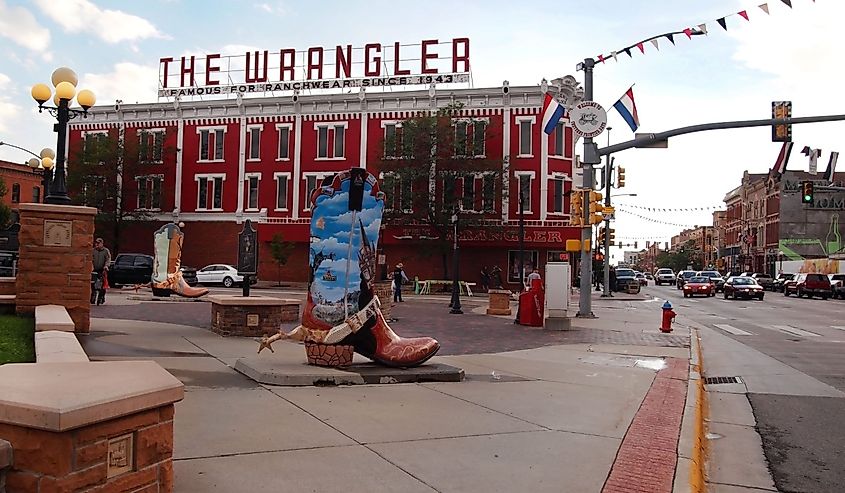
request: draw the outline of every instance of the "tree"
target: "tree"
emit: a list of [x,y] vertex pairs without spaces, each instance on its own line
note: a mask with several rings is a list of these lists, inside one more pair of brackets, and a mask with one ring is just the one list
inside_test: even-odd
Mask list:
[[676,272],[683,270],[687,270],[688,266],[691,266],[693,270],[702,270],[702,259],[701,252],[695,249],[694,241],[690,240],[679,248],[676,252],[669,251],[660,253],[657,258],[657,265],[661,267],[671,268]]
[[281,270],[283,265],[285,265],[295,245],[292,242],[284,241],[282,233],[276,233],[269,244],[272,258],[276,261],[278,268],[278,286],[281,286]]
[[148,133],[141,130],[134,137],[126,138],[114,128],[107,133],[89,133],[78,147],[72,150],[67,183],[69,194],[73,204],[98,208],[95,220],[97,235],[111,238],[114,253],[120,250],[121,235],[127,222],[148,220],[163,209],[162,177],[164,163],[175,155],[175,149],[164,145],[168,135],[164,133]]
[[[5,229],[11,226],[12,218],[12,210],[9,205],[4,203],[0,202],[0,229]],[[0,198],[4,197],[7,194],[8,190],[5,180],[0,176]]]
[[419,251],[441,256],[444,278],[448,279],[448,254],[451,250],[454,227],[453,216],[457,216],[458,231],[470,231],[483,237],[491,237],[502,230],[500,205],[506,195],[504,161],[487,157],[486,144],[491,135],[491,130],[484,120],[460,116],[462,104],[453,104],[432,114],[423,112],[386,129],[379,168],[382,175],[382,189],[386,195],[384,222],[386,226],[401,226],[416,227],[420,232],[420,240],[428,245]]

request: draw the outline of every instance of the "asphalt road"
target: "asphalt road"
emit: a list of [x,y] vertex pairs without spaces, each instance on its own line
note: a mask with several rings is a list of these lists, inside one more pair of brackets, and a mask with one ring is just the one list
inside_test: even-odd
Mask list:
[[[800,299],[787,297],[780,293],[766,292],[764,301],[724,300],[721,293],[714,297],[683,298],[682,292],[672,286],[650,287],[645,292],[671,302],[676,312],[773,358],[839,390],[845,391],[845,300]],[[778,490],[786,492],[832,492],[845,490],[845,398],[749,393],[748,397],[757,421],[757,430],[762,439],[764,452]],[[707,361],[707,347],[703,356]]]

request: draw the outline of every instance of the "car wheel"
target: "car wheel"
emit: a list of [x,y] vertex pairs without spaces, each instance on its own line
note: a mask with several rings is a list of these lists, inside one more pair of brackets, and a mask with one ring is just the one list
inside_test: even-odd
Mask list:
[[828,296],[827,295],[823,295],[820,297],[824,300],[827,300],[828,298]]
[[223,286],[227,288],[231,288],[234,284],[234,280],[230,277],[229,278],[228,276],[223,279]]
[[761,293],[758,298],[761,301],[763,301],[764,297],[763,293],[762,295]]
[[725,300],[729,299],[728,293],[726,292],[724,292],[723,296]]

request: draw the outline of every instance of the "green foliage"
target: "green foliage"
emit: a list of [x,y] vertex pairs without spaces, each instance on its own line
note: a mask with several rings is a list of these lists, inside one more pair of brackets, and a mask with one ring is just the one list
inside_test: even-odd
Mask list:
[[[484,120],[460,116],[461,104],[454,104],[439,110],[433,115],[426,111],[404,121],[394,134],[386,136],[382,142],[383,155],[378,166],[382,177],[381,189],[386,195],[384,222],[386,226],[416,227],[425,246],[419,251],[442,255],[444,276],[448,276],[445,256],[451,249],[454,228],[453,215],[457,215],[459,231],[470,229],[489,236],[502,230],[500,205],[506,197],[504,163],[502,159],[493,159],[486,156],[496,154],[496,150],[484,148],[490,139],[492,130]],[[463,193],[462,183],[464,178],[475,180],[470,195]]]
[[31,362],[35,361],[34,346],[34,319],[19,317],[12,315],[0,315],[0,364],[10,363]]
[[293,242],[284,241],[283,235],[280,233],[275,233],[269,244],[272,258],[276,261],[278,268],[278,285],[281,285],[281,267],[286,264],[295,245]]
[[701,252],[695,249],[694,242],[690,241],[678,249],[678,251],[673,251],[663,252],[658,255],[656,260],[659,267],[664,268],[671,268],[675,272],[685,270],[691,265],[693,270],[701,270],[703,265]]
[[[6,228],[10,225],[12,218],[12,211],[11,207],[3,203],[0,203],[0,229]],[[0,176],[0,197],[6,196],[8,189],[4,179]]]

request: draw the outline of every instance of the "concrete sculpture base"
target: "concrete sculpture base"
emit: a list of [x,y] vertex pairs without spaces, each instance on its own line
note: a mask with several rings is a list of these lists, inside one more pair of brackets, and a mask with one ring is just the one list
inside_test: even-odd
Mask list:
[[297,321],[299,316],[300,301],[295,299],[285,299],[262,296],[254,296],[244,297],[240,295],[213,295],[207,297],[212,304],[212,331],[223,336],[259,337],[277,333],[282,323]]
[[486,313],[489,315],[511,315],[510,301],[511,293],[509,290],[490,289],[488,292],[489,300],[489,306]]

